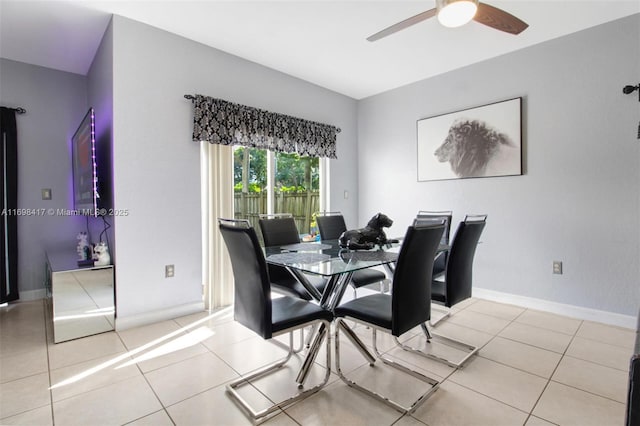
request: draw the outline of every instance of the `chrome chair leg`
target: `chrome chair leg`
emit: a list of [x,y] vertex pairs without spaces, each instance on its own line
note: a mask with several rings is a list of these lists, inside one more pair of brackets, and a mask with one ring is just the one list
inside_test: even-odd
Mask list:
[[451,309],[447,309],[441,308],[437,305],[432,304],[432,312],[433,310],[444,313],[443,314],[443,316],[439,317],[436,321],[430,320],[429,323],[432,327],[434,327],[439,323],[444,320],[450,317],[451,313]]
[[424,335],[425,335],[427,342],[428,342],[431,340],[432,336],[428,329],[427,325],[424,323],[420,324],[420,325]]
[[318,326],[314,324],[315,325],[312,325],[308,335],[304,342],[304,346],[308,349],[310,348],[311,342],[317,330],[317,328]]
[[[294,353],[296,353],[296,354],[300,352],[304,349],[304,344],[305,340],[304,335],[304,328],[301,328],[300,331],[300,345],[298,348],[294,349]],[[310,331],[310,332],[313,331],[313,327]]]
[[[321,325],[317,327],[317,331],[306,357],[305,358],[303,364],[298,373],[296,379],[299,388],[303,387],[310,371],[319,352],[323,338],[326,338],[329,346],[330,334],[330,329],[322,323]],[[330,374],[330,355],[327,356],[327,374]],[[328,345],[328,350],[330,351]]]
[[[292,350],[294,354],[297,354],[301,352],[305,347],[304,329],[302,327],[300,330],[300,336],[299,347],[295,348]],[[289,345],[283,343],[278,340],[275,339],[270,342],[272,343],[283,348],[285,350],[289,350]],[[313,327],[310,331],[310,335],[306,338],[310,341],[312,336],[313,331]]]
[[[314,344],[317,344],[318,348],[308,354],[309,359],[307,363],[311,366],[314,362],[323,339],[326,338],[327,366],[324,379],[320,384],[304,390],[269,407],[259,411],[254,410],[244,398],[240,394],[238,390],[240,387],[251,384],[251,381],[268,375],[276,371],[285,365],[289,360],[294,352],[293,343],[293,330],[284,331],[290,333],[289,340],[289,350],[285,358],[265,366],[238,378],[226,385],[226,391],[239,406],[257,422],[265,419],[270,415],[277,412],[298,401],[318,391],[327,384],[330,376],[331,355],[330,340],[326,332],[330,326],[330,322],[324,321],[322,323],[325,331],[323,335],[314,339]],[[298,383],[298,388],[302,388],[302,384]],[[302,382],[306,379],[307,370]]]
[[375,358],[370,353],[364,344],[352,329],[346,324],[342,323],[339,320],[336,324],[336,329],[339,328],[343,331],[346,336],[356,348],[363,356],[368,362],[370,366],[373,366],[375,362]]
[[380,282],[380,292],[383,293],[389,293],[391,292],[391,288],[392,280],[391,280],[387,278],[381,281]]
[[[367,357],[359,347],[362,346],[368,355],[368,352],[360,340],[348,326],[343,319],[338,319],[336,324],[335,339],[336,361],[336,368],[338,375],[348,386],[353,387],[374,398],[388,405],[402,413],[411,413],[417,409],[430,395],[438,389],[439,385],[438,381],[420,373],[381,355],[377,349],[376,338],[376,328],[371,325],[374,350],[379,358],[383,363],[421,380],[429,385],[427,391],[420,395],[420,397],[409,406],[404,406],[376,392],[366,388],[351,380],[344,375],[341,369],[340,362],[340,347],[339,336],[340,330],[343,330],[347,336],[352,341],[365,357],[368,361],[375,360],[371,355]],[[356,339],[357,344],[351,339],[350,335]],[[370,366],[374,367],[374,363],[370,362]]]
[[402,348],[403,350],[411,352],[421,356],[441,362],[449,366],[457,369],[462,367],[470,358],[479,352],[480,348],[458,340],[430,332],[427,326],[423,323],[421,326],[424,336],[425,334],[427,344],[432,344],[434,341],[440,343],[468,352],[460,361],[456,362],[430,353],[426,353],[419,349],[411,347],[400,342],[398,338],[394,337],[396,344]]

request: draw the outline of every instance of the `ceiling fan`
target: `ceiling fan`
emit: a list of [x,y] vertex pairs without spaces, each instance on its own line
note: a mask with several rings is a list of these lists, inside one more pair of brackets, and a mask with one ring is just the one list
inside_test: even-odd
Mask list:
[[404,20],[368,37],[368,41],[375,41],[409,27],[430,18],[437,16],[441,24],[448,27],[456,27],[464,25],[472,19],[483,24],[495,29],[516,35],[525,30],[529,26],[525,22],[503,10],[475,0],[436,0],[436,7]]

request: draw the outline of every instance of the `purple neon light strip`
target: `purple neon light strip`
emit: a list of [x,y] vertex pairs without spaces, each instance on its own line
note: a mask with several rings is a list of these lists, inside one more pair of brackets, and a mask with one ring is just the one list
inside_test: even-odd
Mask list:
[[92,156],[92,164],[93,186],[93,197],[94,213],[94,217],[98,217],[97,202],[97,169],[95,149],[95,116],[94,111],[95,110],[91,109],[91,120]]

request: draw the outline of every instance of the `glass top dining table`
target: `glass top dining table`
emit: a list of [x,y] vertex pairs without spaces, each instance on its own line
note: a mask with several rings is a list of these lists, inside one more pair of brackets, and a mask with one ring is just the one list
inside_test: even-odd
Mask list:
[[315,242],[308,242],[265,248],[265,254],[267,262],[287,267],[291,267],[306,273],[321,275],[327,277],[385,264],[385,263],[396,262],[400,245],[398,243],[390,244],[370,250],[351,250],[339,247],[338,240],[324,240]]
[[[339,303],[354,271],[383,265],[391,275],[398,257],[401,241],[382,245],[378,245],[372,250],[352,250],[341,248],[337,240],[322,240],[315,242],[306,242],[281,246],[265,247],[265,258],[268,263],[285,267],[294,275],[314,298],[319,301],[321,306],[331,310]],[[327,285],[322,293],[309,283],[304,274],[314,274],[328,278]],[[437,251],[447,251],[448,246],[441,245]]]

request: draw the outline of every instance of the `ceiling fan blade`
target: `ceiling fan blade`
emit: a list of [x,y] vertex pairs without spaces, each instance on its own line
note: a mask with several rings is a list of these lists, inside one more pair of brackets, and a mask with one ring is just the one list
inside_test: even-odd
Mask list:
[[503,10],[484,3],[479,3],[477,12],[474,18],[475,21],[495,29],[516,35],[525,30],[529,26],[526,23],[514,16]]
[[437,14],[437,10],[435,8],[426,11],[390,26],[387,28],[367,38],[367,40],[371,42],[375,41],[409,27],[430,18],[435,16]]

